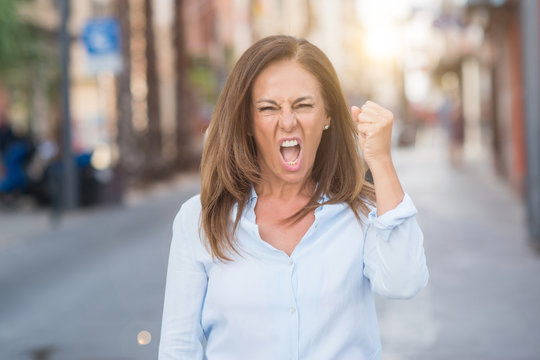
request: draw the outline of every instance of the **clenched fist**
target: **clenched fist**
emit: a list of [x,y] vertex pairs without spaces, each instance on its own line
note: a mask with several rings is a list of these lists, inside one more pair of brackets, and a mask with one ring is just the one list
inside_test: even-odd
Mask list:
[[376,166],[379,162],[383,162],[391,160],[390,150],[393,119],[393,115],[391,111],[371,101],[368,101],[360,108],[352,106],[351,110],[353,118],[357,125],[360,145],[366,162],[370,168]]

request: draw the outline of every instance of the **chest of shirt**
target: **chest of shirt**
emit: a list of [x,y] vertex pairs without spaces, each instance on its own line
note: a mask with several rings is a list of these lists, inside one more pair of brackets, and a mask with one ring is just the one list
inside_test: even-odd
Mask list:
[[233,262],[226,263],[208,262],[205,265],[208,277],[208,282],[205,303],[223,314],[239,312],[268,310],[270,312],[279,311],[301,305],[305,309],[311,307],[318,307],[326,303],[336,303],[336,297],[350,296],[364,288],[363,259],[364,228],[356,219],[351,210],[342,205],[327,205],[316,212],[316,220],[289,257],[286,253],[273,247],[260,238],[256,224],[247,220],[241,222],[237,231],[238,244],[241,256],[237,256]]

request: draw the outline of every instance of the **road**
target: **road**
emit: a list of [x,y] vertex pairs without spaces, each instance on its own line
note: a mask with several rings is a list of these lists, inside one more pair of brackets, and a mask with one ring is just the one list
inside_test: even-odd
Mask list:
[[[0,214],[0,359],[70,359],[155,359],[157,352],[166,268],[172,220],[181,203],[199,190],[198,179],[192,176],[173,186],[139,197],[123,206],[80,211],[67,216],[59,227],[51,228],[44,213],[27,211],[15,214]],[[486,160],[470,160],[458,172],[447,165],[445,153],[439,148],[425,145],[417,149],[396,150],[393,157],[404,187],[414,200],[419,211],[418,220],[424,232],[430,282],[414,299],[403,301],[376,298],[385,360],[525,360],[540,359],[540,257],[527,244],[522,202],[509,186],[493,174]],[[148,344],[139,344],[137,336],[144,330],[152,337]]]
[[397,170],[404,187],[414,200],[419,211],[418,220],[424,232],[426,253],[430,276],[429,285],[412,300],[402,301],[378,300],[379,319],[385,360],[540,360],[540,255],[531,248],[527,240],[525,216],[522,201],[511,186],[494,173],[486,156],[470,156],[460,170],[453,170],[448,163],[446,152],[434,144],[439,141],[436,137],[419,148],[396,152],[394,158]]
[[[157,354],[167,259],[170,241],[172,220],[181,203],[200,190],[197,180],[187,180],[169,190],[157,192],[121,207],[99,208],[67,216],[58,228],[47,227],[46,214],[23,214],[28,222],[24,226],[17,217],[10,222],[19,222],[13,232],[19,235],[16,243],[6,234],[7,244],[0,252],[0,359],[12,360],[25,359],[155,359]],[[152,340],[146,345],[140,345],[136,338],[141,331],[149,332]],[[32,221],[38,222],[39,234],[29,228],[27,237],[21,235],[21,226],[33,227]],[[2,232],[7,228],[6,219],[2,219]]]

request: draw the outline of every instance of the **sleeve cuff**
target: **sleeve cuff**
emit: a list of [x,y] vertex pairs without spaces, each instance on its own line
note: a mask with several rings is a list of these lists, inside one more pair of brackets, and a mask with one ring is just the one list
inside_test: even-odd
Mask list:
[[412,200],[406,192],[403,199],[394,209],[385,212],[382,216],[377,217],[377,208],[375,208],[370,212],[368,216],[369,220],[369,224],[373,224],[377,229],[386,230],[390,230],[399,225],[408,218],[416,214],[417,211]]

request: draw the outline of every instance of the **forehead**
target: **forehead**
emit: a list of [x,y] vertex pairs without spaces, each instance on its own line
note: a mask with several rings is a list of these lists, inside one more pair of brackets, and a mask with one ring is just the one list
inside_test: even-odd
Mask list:
[[255,80],[252,91],[253,99],[256,100],[261,97],[270,98],[282,98],[286,99],[290,97],[301,96],[312,96],[316,98],[321,98],[320,93],[320,87],[316,77],[309,72],[294,60],[282,60],[270,64],[259,74]]

